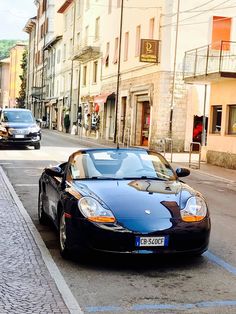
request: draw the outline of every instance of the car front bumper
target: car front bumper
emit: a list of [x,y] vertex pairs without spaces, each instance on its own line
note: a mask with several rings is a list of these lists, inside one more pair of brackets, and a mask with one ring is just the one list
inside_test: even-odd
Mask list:
[[[142,254],[174,254],[179,253],[200,254],[207,250],[210,236],[210,219],[206,217],[203,221],[194,223],[187,223],[181,222],[176,226],[166,230],[144,234],[130,231],[117,225],[101,225],[92,223],[84,219],[79,219],[75,220],[71,219],[67,219],[68,244],[69,248],[74,249],[79,248],[88,249],[94,251],[119,253]],[[168,237],[168,245],[161,247],[137,247],[135,240],[137,236],[143,236],[156,237],[163,236]]]
[[22,136],[24,137],[18,138],[11,135],[3,136],[5,135],[0,136],[0,144],[7,145],[34,145],[39,142],[40,142],[41,138],[41,137],[40,133],[32,133],[30,134]]

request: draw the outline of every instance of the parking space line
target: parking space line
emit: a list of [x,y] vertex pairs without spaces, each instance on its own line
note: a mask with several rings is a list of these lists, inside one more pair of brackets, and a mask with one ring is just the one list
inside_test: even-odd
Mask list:
[[212,262],[223,268],[229,272],[234,275],[236,275],[236,267],[235,267],[230,264],[226,262],[222,259],[219,257],[208,251],[203,254],[205,256]]
[[38,187],[38,184],[16,184],[13,186],[20,187]]
[[168,310],[179,310],[198,309],[209,308],[230,307],[236,307],[236,300],[217,300],[215,301],[206,301],[194,303],[190,303],[168,304],[137,304],[127,308],[118,306],[100,306],[86,307],[85,310],[90,313],[103,312],[110,312],[114,313],[116,312],[135,311],[142,311],[157,310],[155,311],[161,310],[159,311]]

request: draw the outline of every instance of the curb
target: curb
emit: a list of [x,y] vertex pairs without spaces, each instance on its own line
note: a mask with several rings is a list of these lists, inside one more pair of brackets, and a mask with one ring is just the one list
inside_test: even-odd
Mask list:
[[60,271],[54,261],[42,239],[38,231],[34,225],[29,215],[23,205],[21,201],[15,191],[11,183],[6,175],[0,165],[0,173],[14,201],[25,221],[32,235],[34,240],[38,247],[41,253],[44,262],[60,293],[67,307],[71,314],[83,314],[81,308],[73,295],[66,282]]

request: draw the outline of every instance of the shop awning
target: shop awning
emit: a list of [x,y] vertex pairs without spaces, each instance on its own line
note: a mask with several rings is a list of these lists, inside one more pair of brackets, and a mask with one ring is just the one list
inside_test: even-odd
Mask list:
[[105,94],[98,95],[94,97],[94,103],[100,104],[104,103],[102,104],[106,103],[108,97],[112,95],[114,95],[114,93],[103,93]]

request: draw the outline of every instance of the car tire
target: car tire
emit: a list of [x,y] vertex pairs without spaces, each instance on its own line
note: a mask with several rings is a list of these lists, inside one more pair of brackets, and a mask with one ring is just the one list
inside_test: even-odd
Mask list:
[[71,253],[67,246],[67,234],[66,225],[65,212],[62,210],[60,214],[59,221],[59,242],[60,252],[61,256],[65,259],[69,259],[71,257]]
[[35,144],[34,147],[36,150],[39,150],[41,146],[40,143],[41,142],[39,142]]
[[48,217],[45,212],[44,210],[43,201],[43,193],[40,188],[39,190],[38,201],[38,219],[40,224],[43,225],[47,225],[48,223]]

